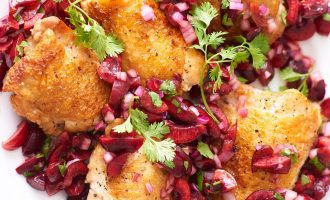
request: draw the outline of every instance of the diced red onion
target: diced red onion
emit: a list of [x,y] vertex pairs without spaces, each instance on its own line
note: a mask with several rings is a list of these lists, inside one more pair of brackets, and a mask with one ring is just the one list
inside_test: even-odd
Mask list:
[[214,154],[213,159],[217,167],[217,168],[221,169],[222,167],[221,162],[218,156],[219,155]]
[[106,124],[102,121],[98,122],[95,126],[95,130],[96,130],[99,131],[97,130],[104,131],[106,127]]
[[188,21],[184,20],[183,20],[179,22],[178,22],[180,26],[180,30],[184,38],[185,42],[189,44],[190,43],[194,42],[197,38],[197,37],[194,30],[192,26]]
[[286,190],[285,195],[285,200],[295,200],[297,196],[297,192],[290,190]]
[[328,168],[327,168],[323,170],[322,173],[323,176],[326,176],[330,175],[330,169]]
[[141,174],[137,173],[134,172],[132,176],[132,181],[134,182],[138,182],[140,177],[140,175]]
[[194,175],[197,171],[197,170],[193,165],[190,173],[190,176]]
[[214,172],[204,172],[203,175],[205,180],[213,180]]
[[139,86],[134,92],[135,95],[141,97],[143,94],[145,90],[144,89],[142,86]]
[[298,154],[298,149],[294,146],[290,144],[281,144],[277,145],[274,149],[274,154],[281,154],[282,151],[286,149],[290,150],[293,154]]
[[138,76],[137,71],[134,69],[129,69],[127,72],[127,73],[130,78],[134,78]]
[[324,136],[330,136],[330,122],[327,122],[323,124],[322,132]]
[[227,193],[222,193],[222,196],[223,200],[236,200],[235,195],[231,192],[225,192]]
[[226,152],[221,152],[219,155],[219,160],[224,163],[228,162],[234,155],[235,153],[231,151],[224,151]]
[[317,152],[318,150],[319,149],[315,148],[311,150],[310,150],[309,154],[309,158],[312,159],[317,156]]
[[118,79],[122,81],[126,81],[127,79],[127,73],[125,72],[118,72],[116,75],[117,79]]
[[91,139],[86,137],[85,139],[84,137],[84,141],[83,139],[81,146],[80,144],[80,149],[84,150],[88,150],[91,144]]
[[123,111],[121,116],[125,119],[127,119],[129,115],[129,114],[128,110],[125,110],[124,113]]
[[196,107],[192,106],[190,106],[189,109],[191,111],[197,116],[201,115],[200,114]]
[[108,163],[112,161],[114,158],[115,156],[116,155],[110,152],[106,152],[106,154],[105,152],[103,158],[106,163]]
[[163,10],[165,9],[168,4],[169,3],[160,3],[159,6],[160,9]]
[[153,8],[148,5],[143,5],[141,9],[141,14],[142,18],[146,21],[155,20],[155,15],[153,9]]
[[109,111],[108,111],[104,117],[104,121],[108,123],[112,122],[115,118],[114,113],[113,113]]
[[244,5],[242,3],[233,1],[230,1],[229,9],[242,11],[244,7]]
[[188,10],[190,8],[189,5],[185,2],[179,2],[181,3],[176,3],[175,5],[180,11],[181,12]]
[[171,17],[172,17],[173,20],[178,23],[183,20],[184,20],[184,16],[179,12],[174,12]]
[[259,13],[261,16],[265,16],[269,15],[270,10],[269,9],[265,4],[263,4],[259,6]]
[[152,193],[154,191],[152,186],[150,182],[147,182],[146,184],[146,188],[149,193]]
[[170,187],[171,185],[172,187],[175,181],[175,176],[174,178],[173,174],[169,174],[169,175],[166,182],[166,188],[164,189],[168,190]]
[[278,26],[273,18],[271,18],[267,20],[268,30],[269,32],[273,32],[277,30]]
[[237,78],[235,74],[234,74],[230,76],[232,77],[231,78],[229,82],[229,83],[232,87],[232,88],[234,91],[238,89],[238,88],[241,84],[239,80]]
[[242,108],[238,110],[238,114],[243,118],[246,118],[248,115],[248,110],[246,108]]
[[134,96],[133,94],[129,92],[130,93],[127,93],[124,97],[122,107],[123,110],[128,110],[129,107],[134,97]]
[[163,187],[160,192],[160,195],[161,199],[165,199],[167,196],[167,192]]
[[220,99],[220,95],[217,93],[216,93],[209,95],[209,96],[208,100],[209,98],[209,102],[211,102],[216,101]]

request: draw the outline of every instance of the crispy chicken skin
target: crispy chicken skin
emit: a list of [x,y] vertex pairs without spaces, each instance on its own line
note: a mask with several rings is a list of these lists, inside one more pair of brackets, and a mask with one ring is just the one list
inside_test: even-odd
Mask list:
[[99,118],[100,109],[107,102],[109,90],[105,84],[99,78],[96,70],[99,64],[97,57],[91,50],[81,47],[74,46],[74,38],[73,31],[60,20],[55,17],[49,17],[37,22],[32,31],[32,35],[28,40],[28,45],[24,50],[26,55],[10,69],[4,81],[4,91],[15,93],[11,97],[11,102],[16,112],[29,120],[38,124],[48,134],[56,135],[65,130],[71,132],[86,131],[92,128]]
[[[110,1],[104,0],[84,0],[81,5],[89,14],[93,18],[100,22],[106,31],[115,33],[124,43],[125,47],[124,53],[122,54],[124,71],[132,68],[137,70],[143,81],[151,77],[157,77],[163,79],[171,79],[175,73],[182,75],[183,82],[182,87],[183,91],[188,91],[192,86],[198,84],[200,74],[204,60],[201,53],[196,50],[190,48],[185,42],[180,31],[169,24],[163,12],[159,10],[158,5],[152,0],[136,0],[132,1],[122,0],[114,0]],[[145,21],[141,15],[141,9],[144,4],[152,7],[155,14],[155,20]]]
[[[104,153],[106,152],[101,145],[98,145],[93,152],[91,156],[89,166],[88,164],[89,171],[86,180],[90,185],[90,189],[87,200],[125,200],[129,199],[140,200],[153,200],[160,199],[160,190],[165,187],[166,181],[166,175],[160,168],[148,161],[142,152],[142,149],[130,155],[120,175],[114,178],[108,179],[106,173],[106,164],[103,158]],[[146,186],[147,182],[151,184],[154,190],[152,193],[148,193]],[[123,122],[123,120],[117,119],[111,124],[111,128],[114,126]],[[133,180],[135,176],[136,181]]]
[[[270,43],[272,43],[282,35],[285,28],[285,25],[282,19],[283,12],[285,12],[285,8],[281,2],[281,0],[270,0],[266,1],[262,0],[242,0],[242,2],[247,4],[248,5],[254,4],[258,6],[263,5],[268,6],[266,7],[270,9],[269,15],[269,19],[274,19],[274,23],[276,27],[274,30],[268,28],[267,23],[264,23],[265,26],[262,27],[262,31],[267,37]],[[236,36],[236,35],[240,35],[242,30],[240,26],[240,21],[233,26],[227,29],[223,27],[222,22],[221,15],[219,14],[212,22],[211,25],[211,29],[213,30],[217,30],[228,31],[230,36],[231,35]],[[220,13],[221,1],[219,0],[198,0],[197,2],[200,4],[204,2],[210,2],[218,11]],[[247,10],[251,10],[250,6]],[[259,22],[261,18],[259,17]]]
[[[301,168],[308,156],[310,150],[317,136],[317,132],[321,124],[321,120],[319,106],[308,101],[306,97],[296,90],[287,90],[283,92],[273,92],[257,90],[249,86],[243,85],[235,92],[227,96],[218,104],[224,111],[231,123],[237,122],[238,130],[236,141],[237,152],[231,161],[225,167],[229,172],[235,176],[238,186],[234,191],[237,200],[244,200],[253,192],[257,190],[263,189],[292,188],[299,174]],[[276,145],[283,144],[290,144],[295,146],[299,152],[299,162],[292,165],[289,173],[277,177],[269,173],[261,172],[251,173],[251,160],[256,146],[262,144],[272,145],[273,149]],[[248,110],[248,116],[244,118],[239,117],[236,110],[237,100],[240,95],[245,95],[247,99],[245,106]]]

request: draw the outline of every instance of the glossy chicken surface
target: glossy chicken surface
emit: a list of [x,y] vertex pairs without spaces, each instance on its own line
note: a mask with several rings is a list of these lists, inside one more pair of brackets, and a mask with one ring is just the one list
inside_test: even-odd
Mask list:
[[99,119],[100,108],[107,102],[109,90],[105,83],[99,79],[96,68],[99,66],[99,62],[95,54],[91,50],[81,47],[74,46],[74,38],[73,31],[60,20],[55,17],[49,17],[37,22],[32,31],[32,36],[27,40],[28,44],[24,51],[26,55],[13,66],[9,71],[4,81],[4,91],[15,93],[11,96],[11,102],[15,111],[21,116],[25,117],[29,120],[38,124],[48,134],[56,135],[65,130],[71,132],[86,131],[92,129],[95,124]]
[[[230,122],[234,124],[237,120],[238,129],[236,141],[236,146],[237,150],[234,157],[225,167],[229,172],[233,174],[239,186],[234,191],[237,200],[243,200],[256,190],[264,189],[291,188],[293,187],[297,178],[301,168],[308,156],[310,150],[317,136],[317,132],[321,122],[319,106],[310,102],[307,98],[296,90],[287,90],[283,92],[272,92],[255,89],[249,86],[243,85],[235,92],[225,97],[219,104],[226,114]],[[258,172],[252,173],[251,168],[251,160],[257,145],[264,145],[271,145],[274,149],[277,145],[284,144],[290,144],[295,146],[298,150],[299,155],[298,162],[292,165],[289,173],[282,175],[274,175],[264,172]],[[244,94],[247,98],[245,106],[248,110],[248,116],[244,119],[237,114],[238,97]]]
[[[187,91],[194,85],[198,84],[200,72],[204,61],[201,53],[196,50],[189,48],[190,45],[185,43],[180,31],[170,25],[164,13],[158,8],[158,4],[151,0],[137,0],[133,1],[119,0],[108,1],[102,0],[83,0],[82,5],[83,9],[87,11],[89,15],[101,23],[106,31],[115,33],[124,43],[125,47],[124,53],[122,54],[124,71],[132,68],[137,70],[143,81],[151,77],[157,77],[163,79],[171,79],[175,73],[182,76],[182,90]],[[143,5],[148,5],[153,8],[155,16],[155,20],[145,21],[141,15],[141,9]]]
[[[114,178],[108,179],[106,173],[106,164],[103,158],[105,151],[101,145],[98,145],[93,152],[88,166],[89,170],[86,180],[90,185],[90,189],[87,200],[124,200],[128,199],[141,200],[146,200],[148,199],[153,200],[160,199],[160,190],[166,186],[166,175],[160,168],[148,161],[142,152],[142,149],[130,155],[127,160],[120,175]],[[153,193],[149,193],[146,188],[147,183],[151,184],[153,189]],[[118,119],[112,123],[111,127],[124,122]]]

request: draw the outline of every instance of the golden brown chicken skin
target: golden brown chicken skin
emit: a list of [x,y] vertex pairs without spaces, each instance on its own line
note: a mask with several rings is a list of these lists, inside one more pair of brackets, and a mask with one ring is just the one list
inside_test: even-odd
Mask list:
[[[84,0],[81,5],[89,14],[93,18],[100,22],[106,31],[115,33],[124,43],[125,47],[124,53],[122,54],[124,71],[132,68],[137,70],[143,81],[151,77],[156,77],[164,80],[172,78],[174,74],[180,74],[183,80],[182,85],[182,90],[187,91],[194,85],[198,84],[199,80],[199,75],[202,69],[204,60],[200,52],[190,48],[185,42],[180,31],[169,24],[163,12],[159,10],[158,5],[154,0],[136,0],[132,1],[122,0],[114,0],[110,1],[102,0]],[[141,9],[143,5],[148,5],[152,7],[155,15],[155,20],[146,21],[142,18]]]
[[11,98],[11,102],[16,112],[21,116],[25,117],[29,120],[36,123],[48,134],[58,135],[62,130],[73,132],[86,131],[92,129],[94,124],[99,120],[100,109],[107,102],[109,90],[105,83],[100,80],[97,74],[98,60],[95,54],[91,50],[81,47],[74,46],[74,35],[72,30],[56,17],[49,17],[37,22],[32,31],[32,36],[27,40],[28,44],[24,51],[26,55],[10,69],[4,81],[4,91],[14,93]]
[[[270,0],[266,1],[260,0],[243,0],[241,1],[247,5],[247,9],[243,11],[243,16],[246,11],[250,16],[252,12],[256,13],[252,18],[253,21],[255,19],[257,25],[261,27],[262,31],[267,37],[270,43],[272,43],[282,35],[285,28],[285,25],[283,21],[283,12],[285,12],[285,8],[280,0]],[[226,28],[222,25],[222,19],[220,14],[221,2],[220,0],[197,0],[198,4],[205,2],[209,2],[217,9],[219,14],[212,22],[211,26],[211,30],[217,30],[228,31],[230,35],[236,36],[242,34],[241,21],[241,17],[232,27]],[[263,5],[270,9],[268,17],[256,16],[259,12],[259,10],[253,10]],[[270,27],[267,21],[268,19],[270,24],[271,23]]]
[[[272,92],[255,89],[249,86],[243,85],[235,92],[223,98],[218,104],[224,111],[231,123],[237,123],[238,127],[236,142],[237,151],[231,161],[228,162],[224,169],[233,174],[239,186],[234,191],[237,200],[244,200],[252,193],[257,190],[264,189],[289,188],[293,187],[298,176],[301,168],[308,156],[310,150],[317,136],[317,132],[321,122],[319,106],[310,102],[306,97],[296,90],[287,90],[283,92]],[[280,175],[275,176],[269,173],[263,172],[258,172],[252,173],[251,168],[251,160],[257,145],[271,145],[273,148],[281,144],[289,144],[293,145],[298,149],[299,157],[298,163],[292,164],[288,174]],[[247,97],[245,106],[248,110],[248,116],[244,119],[237,114],[238,98],[242,95]]]
[[[127,160],[120,175],[109,179],[106,174],[106,164],[103,158],[106,152],[101,145],[98,145],[93,152],[91,156],[89,166],[88,164],[89,171],[86,180],[90,185],[90,188],[87,200],[126,200],[130,199],[139,200],[160,200],[160,192],[162,188],[165,188],[166,182],[166,174],[159,167],[147,160],[141,149],[137,152],[130,154]],[[107,129],[114,127],[114,126],[123,122],[121,119],[117,119],[109,125]],[[146,188],[146,183],[150,183],[153,189],[153,192],[149,193]]]

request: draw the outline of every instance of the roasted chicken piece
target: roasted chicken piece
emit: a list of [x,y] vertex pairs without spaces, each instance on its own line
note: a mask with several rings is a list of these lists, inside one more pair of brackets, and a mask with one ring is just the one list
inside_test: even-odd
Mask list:
[[11,102],[16,112],[20,115],[37,124],[48,134],[56,135],[65,130],[71,132],[87,131],[93,127],[100,117],[100,110],[107,101],[109,93],[109,89],[103,81],[98,78],[97,71],[99,63],[95,53],[88,49],[83,47],[79,47],[74,44],[75,37],[72,30],[68,27],[59,19],[55,17],[49,17],[37,22],[32,30],[32,35],[27,41],[28,45],[24,50],[25,56],[14,65],[9,71],[4,81],[4,91],[14,93],[11,97]]
[[[252,193],[257,190],[264,189],[289,188],[293,188],[302,166],[306,160],[310,150],[317,136],[317,132],[321,123],[321,119],[319,106],[310,102],[306,97],[296,90],[291,89],[283,92],[272,92],[255,89],[249,86],[243,85],[235,92],[223,98],[218,104],[223,110],[232,124],[237,122],[238,128],[236,143],[236,152],[234,157],[225,167],[236,179],[238,186],[234,191],[237,200],[244,200]],[[257,145],[264,145],[271,145],[274,149],[277,145],[284,144],[289,144],[293,145],[298,149],[299,157],[298,163],[292,164],[288,174],[276,175],[264,172],[258,172],[252,173],[251,168],[251,160]],[[237,112],[237,108],[241,103],[237,99],[246,97],[245,107],[248,111],[248,117],[242,118]]]
[[[257,26],[261,28],[263,33],[267,36],[270,43],[272,43],[282,35],[285,28],[285,25],[283,21],[283,12],[286,12],[281,0],[271,0],[267,1],[259,0],[241,0],[248,5],[247,9],[243,12],[249,12],[251,16],[253,21],[255,22]],[[232,27],[228,28],[224,28],[222,24],[222,19],[220,14],[212,21],[211,28],[213,30],[217,30],[228,31],[230,35],[240,35],[242,30],[241,23],[242,18],[239,17]],[[204,2],[210,2],[214,7],[218,9],[219,14],[220,13],[221,1],[219,0],[198,0],[199,5]],[[263,6],[264,9],[268,9],[269,15],[265,16],[260,15],[259,6]]]
[[[198,84],[200,72],[201,72],[204,60],[201,53],[194,49],[191,49],[185,42],[180,31],[170,25],[164,13],[158,7],[154,0],[137,0],[133,1],[121,0],[114,0],[110,1],[104,0],[84,0],[81,5],[88,13],[92,17],[102,24],[106,31],[115,33],[124,43],[125,47],[125,51],[122,55],[123,61],[123,69],[127,70],[132,68],[137,70],[143,81],[151,77],[156,77],[164,80],[172,78],[174,74],[178,74],[182,76],[182,90],[187,91],[194,85]],[[155,15],[155,20],[146,21],[142,18],[141,9],[143,5],[148,5],[152,7]]]
[[[144,200],[149,199],[154,200],[160,199],[160,190],[166,186],[166,175],[161,169],[147,160],[141,149],[137,152],[133,153],[129,156],[125,165],[120,175],[113,178],[108,178],[106,172],[106,164],[103,158],[106,152],[101,145],[98,145],[92,153],[88,167],[89,171],[86,180],[90,184],[90,188],[87,200],[127,200],[125,199]],[[123,122],[123,120],[117,119],[109,125],[107,129],[114,127],[114,126]],[[153,189],[152,193],[147,192],[146,184],[150,184]]]

